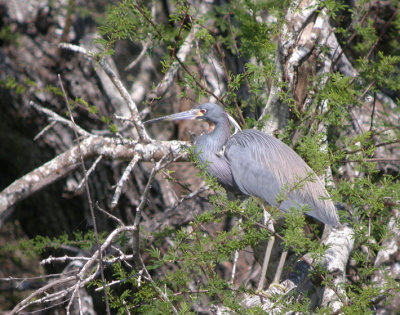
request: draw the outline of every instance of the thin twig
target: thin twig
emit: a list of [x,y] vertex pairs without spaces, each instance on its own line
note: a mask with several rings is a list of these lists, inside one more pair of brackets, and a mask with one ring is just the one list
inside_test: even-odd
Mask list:
[[98,210],[102,212],[110,218],[114,220],[121,226],[125,226],[125,225],[122,220],[121,220],[117,217],[106,211],[105,209],[101,208],[98,202],[96,202],[96,206]]
[[[88,176],[84,162],[83,156],[79,144],[78,149],[82,169],[85,179],[85,188],[86,192],[93,225],[96,243],[98,249],[100,249],[100,245],[97,226],[96,219],[94,212],[93,202],[91,198],[91,195],[88,183]],[[59,83],[61,87],[69,114],[74,127],[73,129],[75,134],[75,137],[78,141],[78,133],[75,122],[73,116],[64,87],[62,83],[61,76],[58,74]],[[99,263],[101,278],[103,285],[107,282],[105,282],[104,269],[102,259],[103,259],[101,250],[99,256]],[[104,289],[104,293],[107,315],[111,315],[108,297],[107,291]]]
[[[393,144],[400,143],[400,140],[394,140],[390,141],[384,142],[378,144],[374,144],[375,148],[383,146],[391,145]],[[346,151],[343,153],[347,154],[345,155],[357,153],[364,150],[364,148],[361,148],[350,151]]]
[[70,281],[76,280],[76,276],[74,275],[72,276],[71,276],[55,280],[51,282],[36,290],[32,293],[26,298],[17,304],[11,312],[10,314],[12,315],[18,313],[24,309],[28,306],[32,304],[31,301],[35,303],[35,304],[39,304],[39,299],[37,299],[37,295],[45,293],[49,290],[58,285],[64,284]]
[[94,53],[85,49],[85,48],[75,45],[67,43],[60,43],[59,47],[83,54],[88,57],[93,58],[99,63],[114,85],[117,89],[128,106],[132,117],[132,121],[138,133],[140,139],[144,141],[150,141],[151,139],[147,133],[142,122],[141,122],[139,113],[136,105],[129,93],[125,87],[117,76],[106,61],[105,57],[101,58]]
[[[75,129],[78,134],[82,136],[87,137],[92,136],[90,135],[92,134],[85,130],[81,127],[75,124],[70,120],[68,120],[62,117],[53,111],[37,104],[30,100],[29,104],[37,110],[45,114],[49,117],[48,119],[54,123],[59,122],[65,125],[66,125],[72,129]],[[35,136],[34,140],[40,136],[42,132]]]
[[89,259],[88,257],[84,256],[69,256],[65,255],[61,257],[56,257],[50,256],[45,259],[44,258],[41,262],[40,260],[40,265],[50,264],[55,263],[64,263],[68,261],[79,260],[88,261]]
[[149,48],[151,43],[151,38],[149,38],[145,43],[140,53],[137,58],[136,58],[123,70],[128,71],[135,67],[141,60],[145,55]]
[[381,40],[387,29],[396,16],[398,12],[399,8],[396,8],[390,19],[385,23],[379,36],[373,44],[365,57],[365,59],[368,59],[380,40]]
[[89,169],[88,168],[87,174],[81,181],[78,186],[77,189],[78,190],[80,190],[85,182],[86,180],[91,174],[95,169],[98,163],[102,160],[103,156],[104,155],[99,155],[95,161]]
[[[11,315],[21,311],[30,305],[39,304],[60,299],[64,297],[74,290],[76,286],[82,287],[91,281],[96,277],[99,268],[99,264],[93,272],[93,265],[99,259],[100,253],[106,250],[111,244],[121,233],[128,232],[132,233],[136,229],[132,226],[122,226],[112,231],[101,246],[100,249],[95,251],[94,253],[85,264],[77,275],[75,273],[74,275],[56,280],[49,283],[35,291],[26,298],[17,304],[11,312]],[[47,293],[50,291],[54,291],[54,286],[63,285],[71,281],[76,281],[78,277],[79,281],[74,285],[61,291],[57,291],[53,293]],[[41,294],[45,294],[45,296],[41,298],[36,297]],[[89,276],[85,278],[85,275],[90,272]]]
[[[148,49],[150,46],[152,38],[152,36],[153,35],[149,34],[149,38],[146,41],[140,53],[136,59],[128,65],[125,69],[125,71],[127,71],[135,67],[137,63],[139,63],[148,50]],[[152,2],[152,6],[151,11],[153,20],[154,19],[156,19],[156,4],[154,0]]]
[[45,133],[56,125],[57,122],[55,121],[53,121],[49,124],[38,133],[33,139],[35,141],[39,138]]
[[[239,251],[238,249],[234,251],[233,265],[232,267],[231,278],[230,282],[233,286],[235,277],[237,264],[239,256]],[[241,227],[242,219],[243,218],[239,218],[238,227],[240,231],[242,231]]]
[[70,309],[75,298],[75,297],[80,289],[80,287],[79,286],[75,286],[75,287],[73,291],[68,304],[66,308],[66,314],[68,315],[72,314],[70,312]]
[[112,211],[117,205],[122,192],[123,187],[129,176],[136,164],[139,160],[139,156],[135,155],[126,168],[117,184],[114,195],[111,202],[111,203],[110,207]]

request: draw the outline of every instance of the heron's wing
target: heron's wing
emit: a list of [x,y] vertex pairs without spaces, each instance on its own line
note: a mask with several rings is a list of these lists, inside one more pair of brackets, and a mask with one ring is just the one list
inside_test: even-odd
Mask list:
[[[290,148],[278,139],[256,130],[246,130],[232,136],[226,145],[225,155],[230,166],[235,183],[242,193],[258,197],[272,205],[276,205],[285,212],[292,206],[299,207],[303,205],[309,205],[312,210],[306,214],[316,218],[324,223],[336,226],[338,222],[337,212],[331,200],[321,199],[330,197],[322,183],[308,165]],[[282,192],[285,200],[277,204],[277,195]]]

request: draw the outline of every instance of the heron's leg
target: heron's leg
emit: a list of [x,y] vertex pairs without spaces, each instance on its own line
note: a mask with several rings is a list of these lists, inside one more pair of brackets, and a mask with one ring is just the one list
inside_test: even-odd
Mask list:
[[[258,286],[257,290],[260,291],[263,289],[267,270],[272,250],[275,240],[275,236],[272,235],[269,240],[267,246],[267,247],[264,258],[262,269]],[[264,224],[269,226],[270,231],[274,231],[274,227],[272,221],[271,216],[265,209],[263,205],[264,217]]]
[[[232,270],[230,283],[233,284],[234,282],[235,275],[236,271],[237,262],[239,257],[239,250],[236,250],[234,254]],[[240,217],[239,220],[238,224],[239,230],[241,230],[241,226],[242,220]]]
[[267,270],[271,254],[273,246],[275,241],[275,237],[273,236],[272,235],[268,242],[267,247],[264,258],[261,275],[260,274],[260,278],[257,290],[260,291],[263,289],[266,275]]
[[287,252],[286,250],[282,252],[277,270],[274,277],[273,282],[279,284],[282,273],[283,268],[288,254],[288,250]]
[[[232,270],[231,274],[231,278],[230,283],[233,284],[234,282],[236,271],[237,263],[239,256],[239,250],[236,250],[234,253]],[[235,199],[246,200],[242,203],[241,207],[243,207],[243,209],[247,206],[248,202],[248,198],[244,199],[244,196],[238,196],[231,192],[227,191],[227,195],[229,200],[237,200]],[[243,218],[239,217],[238,222],[238,227],[241,232],[242,219]]]

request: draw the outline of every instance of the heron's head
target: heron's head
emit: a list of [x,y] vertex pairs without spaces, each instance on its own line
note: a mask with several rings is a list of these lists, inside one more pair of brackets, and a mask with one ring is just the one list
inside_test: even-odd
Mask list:
[[219,122],[219,121],[223,119],[227,120],[227,115],[222,107],[216,104],[210,103],[205,103],[200,105],[199,105],[190,110],[170,115],[153,119],[145,122],[145,123],[149,123],[166,120],[168,121],[185,120],[189,120],[198,119],[207,120],[215,124]]
[[213,123],[214,124],[218,123],[221,120],[225,120],[227,119],[227,115],[224,109],[220,106],[216,104],[212,103],[205,103],[200,105],[199,105],[194,108],[196,111],[196,109],[201,113],[195,118],[198,119],[202,119],[207,120]]
[[166,121],[186,120],[201,119],[207,121],[213,125],[216,125],[221,122],[227,122],[227,118],[233,126],[234,126],[236,130],[240,131],[240,127],[232,117],[228,115],[222,107],[216,104],[212,103],[206,103],[199,105],[190,110],[170,115],[149,120],[145,122],[146,124],[161,121],[168,120]]

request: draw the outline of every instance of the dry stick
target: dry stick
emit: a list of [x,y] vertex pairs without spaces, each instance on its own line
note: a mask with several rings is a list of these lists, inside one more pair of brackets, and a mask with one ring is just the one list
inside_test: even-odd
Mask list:
[[130,110],[132,121],[138,133],[140,139],[144,141],[151,141],[151,139],[148,135],[145,129],[143,124],[140,119],[140,115],[136,105],[129,93],[124,86],[117,76],[108,64],[105,58],[97,57],[95,53],[89,51],[82,47],[75,45],[67,43],[60,43],[59,46],[61,48],[71,50],[71,51],[78,52],[86,56],[94,59],[99,62],[99,63],[114,85],[118,90],[122,97],[124,99]]
[[[97,248],[100,249],[100,245],[97,228],[96,219],[94,212],[93,201],[92,201],[89,187],[88,182],[88,176],[84,162],[83,156],[81,151],[79,142],[78,142],[78,150],[80,158],[81,165],[85,180],[85,188],[86,192],[93,225],[96,243]],[[75,136],[75,138],[79,141],[78,134],[77,129],[74,127],[76,126],[71,109],[69,105],[68,99],[62,82],[60,74],[58,74],[59,83],[61,87],[66,105],[74,128],[73,129]],[[102,259],[102,253],[100,250],[99,257],[99,262],[101,277],[103,285],[106,283],[105,280],[103,264]],[[108,297],[106,289],[104,293],[107,315],[111,315]],[[78,288],[79,291],[79,285]]]
[[[107,283],[105,287],[107,288],[118,284],[121,284],[132,278],[136,276],[137,275],[132,275],[132,276],[119,280],[117,280]],[[104,289],[103,285],[102,287],[99,287],[94,290],[97,292],[103,290],[104,290]]]
[[79,289],[77,293],[78,301],[79,311],[80,315],[83,315],[82,307],[82,303],[81,298],[80,291]]
[[[53,123],[58,122],[59,122],[67,126],[72,129],[76,128],[75,129],[78,134],[84,137],[88,137],[92,135],[92,134],[87,131],[79,126],[75,124],[70,120],[68,120],[62,117],[53,111],[44,107],[41,106],[30,100],[29,104],[37,110],[47,115],[49,121],[53,121]],[[39,137],[42,132],[35,137],[35,138]]]
[[61,277],[59,276],[64,276],[69,273],[73,273],[73,271],[68,271],[70,272],[62,273],[56,273],[47,275],[43,275],[32,277],[24,277],[22,278],[18,277],[14,277],[10,276],[6,278],[0,278],[0,281],[7,281],[5,282],[16,281],[35,280],[39,279],[42,280],[50,278]]
[[115,87],[116,87],[127,104],[130,110],[132,118],[132,121],[138,133],[140,139],[145,141],[149,141],[151,140],[145,129],[143,124],[140,119],[140,115],[138,111],[137,107],[131,96],[117,76],[108,64],[105,58],[101,58],[100,60],[97,58],[100,64],[105,72],[109,77],[113,83]]
[[119,225],[124,226],[125,226],[125,225],[122,220],[121,220],[117,217],[108,212],[104,209],[101,208],[98,202],[96,202],[96,205],[97,209],[106,215],[110,218],[116,221]]
[[[89,261],[90,259],[89,257],[83,256],[69,256],[65,255],[61,257],[53,257],[51,256],[47,258],[42,260],[40,263],[42,265],[46,264],[59,263],[64,263],[68,261],[72,261],[76,260],[83,261]],[[117,251],[120,255],[119,257],[109,258],[103,260],[104,263],[111,264],[117,261],[122,260],[129,259],[133,258],[133,255],[126,255],[119,249],[113,246],[111,246],[113,249]]]
[[237,262],[239,257],[239,250],[235,250],[233,260],[232,270],[231,274],[231,278],[230,282],[233,286],[234,282],[236,273]]
[[89,259],[88,257],[84,256],[77,256],[73,257],[65,255],[61,257],[56,257],[50,256],[47,258],[40,261],[40,265],[51,264],[56,262],[60,263],[64,263],[68,261],[79,260],[88,261]]
[[76,286],[71,296],[67,306],[66,309],[66,314],[68,315],[72,314],[70,312],[70,309],[75,298],[75,297],[79,291],[80,290],[80,286]]
[[[7,209],[22,200],[27,198],[43,188],[53,183],[72,171],[76,169],[79,165],[79,157],[78,144],[58,155],[44,164],[29,172],[6,187],[0,194],[0,220],[4,220],[4,217],[8,214]],[[79,145],[83,154],[84,159],[95,157],[102,155],[108,158],[116,160],[131,160],[138,153],[143,161],[149,161],[152,159],[158,160],[163,156],[171,151],[178,155],[182,153],[182,148],[188,146],[187,142],[174,140],[170,141],[156,141],[148,143],[137,141],[132,141],[100,136],[91,136],[82,140]],[[182,160],[187,159],[187,154],[183,154]]]
[[149,38],[143,46],[143,47],[140,53],[137,58],[130,63],[130,64],[123,70],[128,71],[135,67],[141,60],[144,56],[148,50],[148,49],[150,46],[151,42],[151,38]]
[[[232,267],[231,278],[230,282],[233,286],[235,277],[236,271],[237,263],[239,256],[239,251],[238,249],[234,251],[233,265]],[[242,219],[243,218],[239,218],[238,227],[239,230],[242,231],[241,227]]]
[[16,305],[11,312],[10,315],[16,314],[16,313],[21,311],[33,303],[38,303],[39,300],[35,300],[31,303],[30,301],[36,298],[37,295],[44,293],[53,288],[54,286],[66,283],[70,281],[76,280],[76,276],[75,275],[59,279],[51,282],[36,290],[23,300]]
[[88,170],[86,174],[87,174],[81,181],[77,187],[78,192],[82,187],[86,180],[91,174],[95,169],[98,163],[102,160],[103,156],[104,155],[99,155],[98,157],[92,165]]
[[57,122],[55,121],[53,121],[40,131],[33,139],[35,141],[39,138],[45,133],[49,130],[56,125]]
[[132,159],[123,173],[118,183],[110,206],[110,207],[112,211],[117,205],[122,192],[123,187],[125,183],[136,164],[139,160],[139,156],[135,155],[133,159]]
[[[55,300],[60,299],[68,294],[73,291],[76,286],[82,287],[97,277],[98,268],[88,277],[83,280],[84,275],[90,271],[93,265],[99,258],[99,253],[104,251],[108,247],[109,247],[115,238],[120,234],[124,232],[132,232],[136,229],[132,226],[122,226],[112,231],[101,246],[100,250],[96,250],[94,254],[89,259],[85,264],[81,270],[77,275],[70,276],[65,278],[59,279],[47,284],[34,292],[22,301],[15,306],[10,315],[16,314],[27,307],[34,304],[39,304],[43,302],[47,302]],[[77,280],[77,278],[81,280],[71,287],[51,294],[47,293],[50,290],[55,286],[70,282],[70,281]],[[39,299],[35,298],[40,294],[43,294],[46,293],[45,297]]]
[[119,261],[119,260],[123,261],[126,265],[127,266],[131,269],[133,269],[132,265],[127,262],[127,260],[130,260],[134,258],[133,255],[126,255],[122,250],[115,246],[112,246],[110,247],[118,253],[119,253],[120,257],[116,257],[107,261],[108,262],[114,263],[115,261]]

